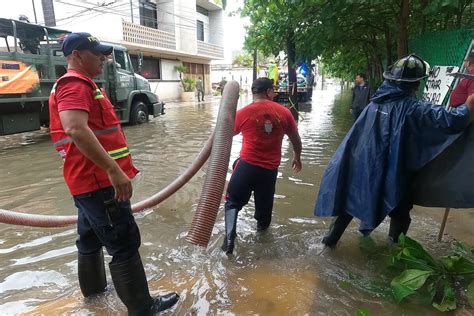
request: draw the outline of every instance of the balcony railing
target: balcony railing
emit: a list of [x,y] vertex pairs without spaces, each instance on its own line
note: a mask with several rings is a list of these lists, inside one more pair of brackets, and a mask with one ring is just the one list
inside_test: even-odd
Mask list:
[[176,50],[176,39],[174,34],[160,30],[136,24],[125,21],[122,21],[123,31],[123,39],[125,42],[149,46],[157,48],[163,48],[167,49]]
[[224,50],[222,46],[220,46],[208,43],[201,41],[198,40],[197,43],[198,55],[202,55],[210,57],[217,59],[224,59]]

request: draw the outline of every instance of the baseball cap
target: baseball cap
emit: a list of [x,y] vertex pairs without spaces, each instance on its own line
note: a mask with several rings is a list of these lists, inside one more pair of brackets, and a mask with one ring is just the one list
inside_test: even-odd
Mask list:
[[268,89],[272,89],[274,88],[273,83],[273,81],[268,78],[262,77],[253,81],[251,89],[253,94],[257,94],[263,92],[264,92]]
[[64,56],[68,56],[75,50],[90,50],[102,53],[104,55],[108,55],[112,53],[113,47],[108,45],[101,44],[97,38],[93,37],[90,33],[80,32],[73,33],[69,33],[65,38],[62,44],[62,49]]

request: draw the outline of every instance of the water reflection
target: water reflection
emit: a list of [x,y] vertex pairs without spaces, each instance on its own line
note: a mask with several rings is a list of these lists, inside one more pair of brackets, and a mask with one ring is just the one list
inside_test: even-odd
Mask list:
[[[388,228],[385,222],[373,235],[373,245],[360,240],[355,223],[351,225],[335,251],[323,251],[320,242],[331,220],[313,217],[312,212],[321,176],[328,161],[353,121],[347,109],[351,95],[330,87],[326,91],[315,90],[312,105],[304,105],[303,119],[298,123],[304,147],[302,155],[303,171],[295,176],[291,170],[292,149],[288,141],[284,140],[282,163],[278,176],[272,225],[267,233],[258,234],[253,216],[253,200],[240,212],[238,224],[238,235],[235,256],[227,258],[219,249],[224,231],[223,215],[220,211],[208,250],[191,245],[184,240],[196,208],[206,170],[202,170],[184,187],[161,205],[136,215],[142,234],[141,252],[152,293],[158,294],[177,289],[182,301],[173,309],[172,314],[279,314],[352,315],[359,308],[366,308],[376,315],[408,315],[433,314],[433,309],[415,301],[398,306],[382,287],[371,281],[384,277],[388,248],[385,238]],[[45,229],[0,225],[0,314],[52,315],[96,313],[100,315],[125,314],[125,309],[112,289],[92,300],[84,300],[80,293],[77,280],[77,260],[74,246],[75,228]],[[166,116],[156,118],[148,124],[126,128],[125,132],[136,164],[141,171],[134,182],[134,202],[157,192],[183,172],[198,153],[214,127],[220,99],[213,99],[201,105],[193,103],[169,103]],[[61,174],[61,162],[51,145],[47,131],[32,134],[35,144],[24,146],[20,135],[0,137],[1,180],[0,208],[45,214],[76,214]],[[417,208],[411,234],[437,253],[442,253],[444,244],[435,242],[441,212]],[[448,223],[447,232],[472,243],[473,211],[452,212],[452,223]],[[240,136],[234,138],[231,161],[237,158],[242,140]],[[239,107],[249,101],[242,96]]]

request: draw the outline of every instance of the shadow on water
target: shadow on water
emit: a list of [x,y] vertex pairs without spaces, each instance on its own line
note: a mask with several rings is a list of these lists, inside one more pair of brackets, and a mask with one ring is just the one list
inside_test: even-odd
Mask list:
[[[377,281],[390,279],[386,269],[388,246],[386,241],[387,223],[374,232],[372,243],[359,238],[356,223],[351,225],[335,251],[325,251],[320,242],[331,220],[313,217],[313,209],[321,176],[330,158],[352,123],[349,111],[350,93],[342,93],[330,85],[327,90],[315,90],[312,103],[304,106],[299,128],[304,147],[302,172],[294,175],[291,170],[292,148],[286,139],[283,144],[282,164],[279,170],[272,224],[267,233],[257,233],[253,212],[253,199],[239,214],[235,255],[228,257],[220,251],[224,229],[223,215],[220,211],[208,249],[203,249],[189,244],[184,240],[199,198],[206,169],[201,170],[189,183],[168,200],[153,209],[135,215],[142,234],[141,252],[152,294],[162,294],[176,289],[182,297],[170,314],[181,314],[353,315],[358,308],[366,308],[375,315],[412,315],[435,314],[431,308],[414,300],[398,306],[387,292],[387,283]],[[76,236],[75,228],[43,229],[0,225],[0,314],[50,315],[95,313],[99,315],[125,315],[125,309],[110,284],[107,293],[90,300],[84,300],[80,293],[77,280],[77,261],[74,243]],[[198,153],[215,124],[220,99],[216,98],[202,103],[168,103],[166,116],[153,119],[149,124],[124,128],[136,164],[141,172],[134,181],[135,201],[153,194],[169,183],[185,169]],[[18,145],[21,138],[14,136],[0,139],[1,175],[0,208],[44,214],[74,214],[75,210],[61,176],[61,164],[45,131],[32,136],[36,143],[28,146]],[[417,209],[411,233],[435,253],[441,253],[444,246],[435,241],[439,221],[432,210]],[[231,162],[238,157],[242,137],[236,136],[232,147]],[[471,226],[462,221],[451,224],[467,236]],[[463,213],[468,223],[472,223],[472,213]],[[239,108],[250,100],[242,96]],[[455,233],[448,222],[448,234]]]

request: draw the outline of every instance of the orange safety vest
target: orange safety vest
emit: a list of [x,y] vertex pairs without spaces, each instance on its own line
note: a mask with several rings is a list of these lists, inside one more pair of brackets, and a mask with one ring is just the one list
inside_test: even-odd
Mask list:
[[76,195],[94,191],[103,188],[111,186],[111,183],[106,172],[97,166],[82,154],[72,140],[64,131],[59,115],[56,97],[56,86],[64,84],[65,79],[73,77],[85,81],[91,88],[90,97],[93,101],[93,107],[89,113],[88,124],[91,129],[103,147],[129,177],[133,178],[138,172],[132,162],[128,146],[113,106],[106,96],[104,91],[100,89],[93,80],[74,70],[69,70],[66,74],[57,80],[51,92],[49,99],[50,127],[50,132],[52,140],[56,149],[59,153],[64,162],[64,168],[63,173],[66,182],[72,195]]

